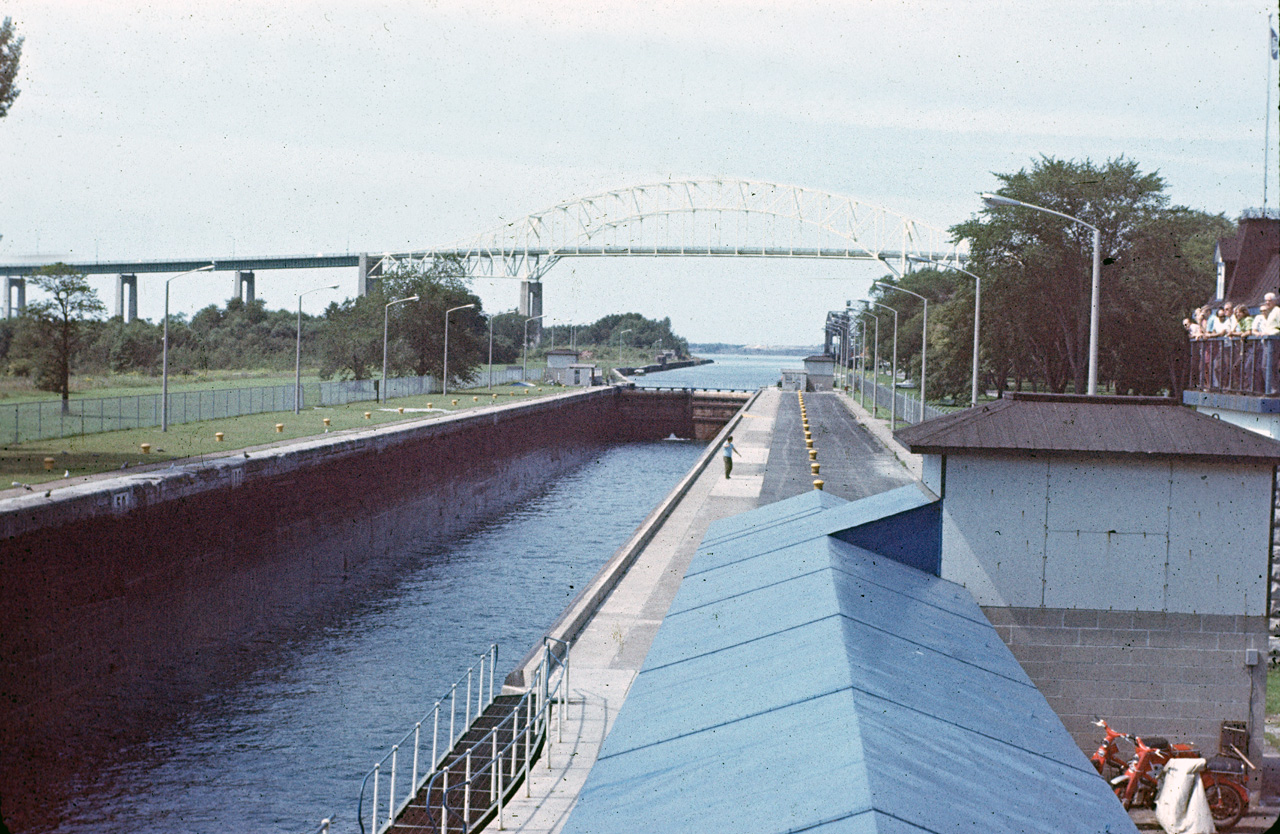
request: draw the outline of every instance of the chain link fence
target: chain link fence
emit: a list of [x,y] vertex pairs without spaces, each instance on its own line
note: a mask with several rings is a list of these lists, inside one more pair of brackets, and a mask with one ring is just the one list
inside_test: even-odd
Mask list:
[[[0,438],[5,442],[18,443],[137,428],[155,427],[161,424],[161,395],[156,394],[69,400],[64,411],[62,400],[0,404]],[[294,411],[295,386],[291,383],[285,385],[175,392],[169,394],[169,424],[180,424],[264,413]],[[377,400],[380,380],[351,380],[347,381],[303,383],[300,407],[345,405],[349,403]],[[435,376],[417,376],[387,379],[388,399],[439,393],[440,387]],[[493,370],[493,385],[521,381],[521,369]],[[458,390],[489,386],[489,371],[480,371],[467,381],[456,386]],[[539,369],[528,374],[531,381],[540,380],[543,372]]]
[[888,411],[892,402],[896,408],[896,416],[900,420],[913,424],[944,415],[948,413],[927,404],[922,405],[918,397],[912,397],[881,384],[862,379],[855,375],[850,378],[854,397],[865,395],[867,408],[871,409],[874,402],[878,402],[880,409]]

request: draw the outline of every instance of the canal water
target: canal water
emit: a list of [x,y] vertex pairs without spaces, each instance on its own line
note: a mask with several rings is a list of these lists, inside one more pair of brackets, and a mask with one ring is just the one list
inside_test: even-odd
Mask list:
[[[610,447],[513,511],[444,546],[424,544],[409,555],[405,571],[363,591],[343,606],[264,645],[248,647],[232,672],[216,686],[150,730],[144,740],[132,740],[107,755],[98,769],[67,788],[70,796],[51,831],[73,834],[142,834],[146,832],[307,832],[326,816],[337,815],[338,831],[355,831],[355,804],[362,776],[491,644],[499,643],[499,674],[504,674],[535,643],[574,596],[693,464],[703,447],[692,442],[671,440]],[[753,388],[777,382],[780,368],[799,366],[799,358],[715,356],[715,364],[652,375],[645,385]]]

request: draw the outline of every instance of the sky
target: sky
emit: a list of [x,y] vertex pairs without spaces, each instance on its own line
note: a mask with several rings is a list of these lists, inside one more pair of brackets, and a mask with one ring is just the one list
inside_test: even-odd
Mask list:
[[[980,210],[979,192],[999,187],[993,172],[1014,173],[1045,156],[1100,162],[1123,155],[1164,176],[1172,202],[1232,217],[1262,203],[1267,84],[1271,84],[1269,206],[1280,204],[1276,69],[1268,54],[1268,0],[934,0],[689,0],[641,3],[618,0],[339,2],[304,0],[0,0],[24,38],[18,97],[0,129],[0,263],[403,251],[448,246],[561,202],[633,184],[722,176],[798,185],[849,196],[945,229]],[[625,310],[671,320],[676,332],[695,342],[817,344],[826,312],[862,297],[884,268],[860,262],[683,258],[562,260],[543,279],[547,319],[582,322]],[[307,295],[308,313],[357,291],[352,270],[258,272],[255,288],[270,308],[296,309],[298,292],[337,282],[340,289]],[[233,296],[233,274],[224,272],[173,281],[172,310],[187,314]],[[511,310],[519,292],[514,280],[475,280],[485,310]],[[163,309],[163,275],[140,275],[140,316],[159,322]],[[115,308],[115,281],[107,275],[90,279],[110,310]]]

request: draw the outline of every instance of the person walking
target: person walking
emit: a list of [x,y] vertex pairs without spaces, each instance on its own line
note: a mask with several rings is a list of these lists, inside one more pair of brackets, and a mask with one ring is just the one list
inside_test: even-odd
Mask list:
[[728,435],[722,448],[724,463],[725,478],[730,479],[731,472],[733,467],[732,454],[739,454],[733,444],[733,436]]

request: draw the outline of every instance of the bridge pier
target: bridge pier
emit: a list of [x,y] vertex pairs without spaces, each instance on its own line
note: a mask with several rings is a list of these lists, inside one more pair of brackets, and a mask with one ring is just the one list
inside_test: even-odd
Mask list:
[[[137,274],[118,274],[116,288],[116,316],[121,318],[123,323],[127,323],[137,319],[138,302],[137,297]],[[126,310],[125,301],[126,290],[128,294],[128,305]]]
[[251,271],[236,271],[236,297],[240,299],[246,304],[251,304],[255,299],[255,273]]
[[[522,281],[518,309],[519,314],[527,319],[543,315],[543,287],[540,281]],[[530,323],[529,333],[534,346],[540,345],[542,325],[542,320]]]
[[26,283],[25,277],[7,276],[5,286],[5,319],[12,318],[14,314],[13,296],[16,288],[17,302],[16,306],[17,314],[21,315],[25,311],[26,303],[25,291]]
[[382,272],[381,259],[377,260],[371,266],[369,253],[361,253],[358,257],[357,291],[360,298],[378,291]]

